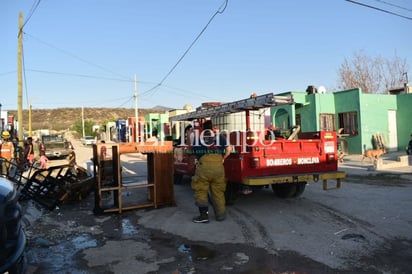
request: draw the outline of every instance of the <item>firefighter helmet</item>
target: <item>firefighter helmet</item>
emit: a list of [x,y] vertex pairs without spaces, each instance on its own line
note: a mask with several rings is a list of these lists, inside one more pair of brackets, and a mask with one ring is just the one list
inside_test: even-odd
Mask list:
[[9,131],[3,131],[1,136],[2,136],[3,139],[7,139],[10,138],[10,134]]

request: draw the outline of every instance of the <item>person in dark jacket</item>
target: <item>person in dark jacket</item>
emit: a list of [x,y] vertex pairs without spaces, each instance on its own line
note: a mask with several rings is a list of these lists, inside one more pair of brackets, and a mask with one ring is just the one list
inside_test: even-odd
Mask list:
[[409,142],[407,148],[406,146],[406,151],[407,155],[412,155],[412,134],[411,134]]
[[29,166],[33,165],[34,161],[34,152],[33,139],[32,137],[28,137],[24,148],[24,157],[26,161]]

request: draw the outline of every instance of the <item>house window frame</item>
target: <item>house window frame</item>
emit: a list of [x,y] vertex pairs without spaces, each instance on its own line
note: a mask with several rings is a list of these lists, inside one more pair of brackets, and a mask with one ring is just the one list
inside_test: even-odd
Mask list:
[[350,111],[348,112],[344,112],[338,113],[338,118],[339,128],[343,128],[343,132],[341,133],[347,134],[350,136],[357,136],[359,131],[358,120],[358,112],[356,111]]
[[335,114],[331,113],[322,113],[320,114],[319,115],[319,127],[321,131],[335,131]]
[[296,126],[301,126],[299,127],[303,126],[301,124],[301,115],[300,114],[296,114],[295,117],[295,122]]

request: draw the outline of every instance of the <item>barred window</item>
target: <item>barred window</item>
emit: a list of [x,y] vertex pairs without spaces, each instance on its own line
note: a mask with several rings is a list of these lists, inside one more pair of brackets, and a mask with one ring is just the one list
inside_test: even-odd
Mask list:
[[335,129],[335,121],[334,114],[321,114],[319,115],[320,123],[320,130],[330,131],[334,131]]
[[339,128],[343,128],[344,129],[342,133],[351,135],[352,136],[358,135],[358,125],[357,112],[353,111],[355,112],[349,112],[339,113]]

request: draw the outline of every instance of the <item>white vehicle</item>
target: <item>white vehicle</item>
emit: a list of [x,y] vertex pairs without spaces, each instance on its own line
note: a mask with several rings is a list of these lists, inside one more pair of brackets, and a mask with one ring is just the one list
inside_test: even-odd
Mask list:
[[81,138],[81,141],[84,146],[96,144],[96,137],[90,136],[83,136],[85,137]]

